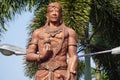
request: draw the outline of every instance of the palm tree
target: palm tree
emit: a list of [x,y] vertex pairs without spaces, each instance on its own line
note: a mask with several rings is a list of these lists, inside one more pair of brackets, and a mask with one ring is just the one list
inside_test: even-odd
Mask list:
[[2,37],[2,33],[4,33],[7,29],[7,27],[5,25],[6,22],[13,19],[13,18],[16,13],[21,14],[23,10],[24,11],[29,10],[29,11],[33,10],[34,6],[36,10],[37,9],[40,8],[40,5],[45,3],[46,1],[50,1],[48,0],[34,0],[36,1],[32,0],[3,0],[1,1],[0,2],[0,37]]
[[[120,37],[119,39],[120,33],[119,35],[120,31],[120,26],[119,28],[120,22],[119,23],[120,19],[120,1],[118,0],[92,0],[91,11],[90,19],[93,26],[92,29],[93,27],[93,32],[94,32],[92,37],[93,37],[91,42],[94,46],[93,48],[92,46],[92,51],[99,51],[109,49],[111,49],[120,45]],[[97,69],[103,68],[103,71],[104,69],[106,73],[109,78],[109,80],[119,80],[120,78],[120,57],[119,55],[103,54],[105,55],[93,56],[93,57],[94,60],[98,60],[99,62],[100,63],[96,65],[99,65],[99,68]]]

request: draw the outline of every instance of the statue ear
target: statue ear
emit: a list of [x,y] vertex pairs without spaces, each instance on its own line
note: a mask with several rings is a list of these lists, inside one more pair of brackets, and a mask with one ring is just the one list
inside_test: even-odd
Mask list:
[[62,17],[62,13],[60,16],[60,24],[64,23],[63,22]]
[[47,18],[46,23],[48,26],[49,24],[48,12],[46,15],[46,20]]
[[48,14],[47,12],[46,17],[48,20]]

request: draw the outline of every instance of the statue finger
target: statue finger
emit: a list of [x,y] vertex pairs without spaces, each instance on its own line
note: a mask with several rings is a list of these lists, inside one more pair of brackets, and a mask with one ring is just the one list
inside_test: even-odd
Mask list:
[[66,80],[70,80],[70,73],[68,73],[67,76]]

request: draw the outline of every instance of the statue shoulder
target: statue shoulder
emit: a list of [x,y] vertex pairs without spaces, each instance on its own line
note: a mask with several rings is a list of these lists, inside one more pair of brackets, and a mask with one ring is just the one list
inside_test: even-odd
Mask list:
[[76,34],[75,30],[69,27],[66,27],[67,32],[68,30],[69,35],[76,35]]
[[41,33],[42,33],[42,32],[44,28],[42,27],[40,28],[39,28],[35,30],[34,29],[33,35],[37,35]]

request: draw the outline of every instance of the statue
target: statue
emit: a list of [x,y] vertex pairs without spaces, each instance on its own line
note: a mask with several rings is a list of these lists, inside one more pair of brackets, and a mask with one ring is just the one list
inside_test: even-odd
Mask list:
[[32,35],[32,39],[28,46],[26,58],[27,61],[37,61],[39,65],[38,64],[38,69],[35,75],[35,80],[75,80],[77,71],[77,67],[78,61],[76,51],[77,46],[76,39],[76,34],[74,30],[65,26],[62,20],[62,8],[59,3],[55,2],[50,4],[49,3],[47,10],[46,18],[47,18],[46,24],[42,27],[34,31]]

